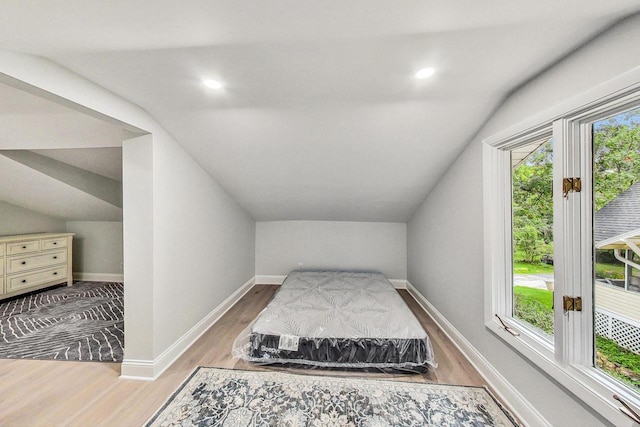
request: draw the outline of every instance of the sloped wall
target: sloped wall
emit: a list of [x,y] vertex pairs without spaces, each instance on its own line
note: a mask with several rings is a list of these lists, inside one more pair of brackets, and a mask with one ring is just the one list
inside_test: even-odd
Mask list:
[[66,224],[64,220],[52,217],[2,201],[0,201],[0,236],[8,235],[23,234],[42,232],[66,232]]
[[154,310],[155,348],[161,350],[166,349],[193,326],[207,315],[242,285],[254,276],[255,257],[255,223],[221,187],[213,178],[209,175],[170,137],[160,134],[154,134],[153,146],[154,264]]
[[523,87],[507,100],[450,168],[408,223],[408,279],[521,394],[554,426],[607,425],[607,421],[592,412],[571,394],[526,361],[484,327],[483,198],[482,139],[524,120],[595,86],[638,67],[640,54],[640,17],[636,16],[620,24],[582,48]]

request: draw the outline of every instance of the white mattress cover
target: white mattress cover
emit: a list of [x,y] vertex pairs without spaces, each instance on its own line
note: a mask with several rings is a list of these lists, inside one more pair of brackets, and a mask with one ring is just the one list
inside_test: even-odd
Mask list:
[[253,325],[252,332],[267,335],[284,335],[309,338],[348,338],[425,339],[427,334],[399,294],[383,274],[367,272],[321,271],[293,271],[289,275],[278,292]]

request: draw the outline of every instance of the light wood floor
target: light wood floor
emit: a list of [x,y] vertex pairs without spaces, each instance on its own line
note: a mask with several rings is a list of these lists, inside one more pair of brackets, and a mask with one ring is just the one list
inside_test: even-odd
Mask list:
[[[230,353],[234,339],[264,307],[276,291],[277,286],[256,285],[187,351],[157,381],[149,382],[119,379],[120,364],[52,361],[0,360],[0,426],[98,426],[133,427],[141,426],[154,413],[197,366],[208,366],[229,368],[263,370],[271,368],[256,367],[232,358]],[[426,374],[393,375],[373,373],[369,374],[329,371],[328,375],[343,375],[394,378],[394,380],[471,385],[483,385],[483,379],[406,291],[400,290],[401,294],[427,331],[432,341],[439,367]],[[319,375],[324,373],[320,370],[297,370],[296,372]]]

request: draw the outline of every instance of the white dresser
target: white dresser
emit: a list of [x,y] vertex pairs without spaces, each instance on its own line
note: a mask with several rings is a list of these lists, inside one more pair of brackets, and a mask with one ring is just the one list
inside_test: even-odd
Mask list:
[[0,237],[0,300],[47,287],[63,283],[72,284],[72,245],[73,233],[41,233]]

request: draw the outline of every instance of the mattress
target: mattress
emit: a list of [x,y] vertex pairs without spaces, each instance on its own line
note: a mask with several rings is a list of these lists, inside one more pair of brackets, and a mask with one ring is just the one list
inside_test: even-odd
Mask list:
[[395,289],[383,274],[367,272],[325,271],[295,271],[290,273],[272,300],[246,332],[248,340],[239,354],[233,354],[251,362],[272,363],[292,363],[325,367],[372,368],[412,368],[430,365],[435,366],[432,347],[428,335]]

